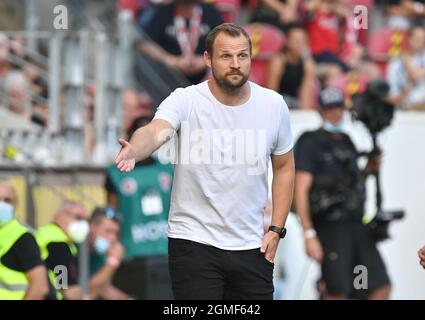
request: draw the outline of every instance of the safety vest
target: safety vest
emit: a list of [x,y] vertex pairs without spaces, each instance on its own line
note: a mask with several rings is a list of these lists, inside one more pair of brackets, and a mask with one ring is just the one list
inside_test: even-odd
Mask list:
[[[76,246],[73,242],[68,236],[60,227],[55,224],[49,224],[39,228],[36,232],[36,240],[40,249],[41,253],[41,257],[45,262],[49,256],[48,245],[51,243],[66,243],[68,246],[73,256],[76,257],[78,253],[78,250]],[[48,269],[49,279],[53,286],[57,289],[55,285],[57,282],[57,276],[53,269]],[[56,296],[58,300],[63,300],[63,294],[60,290],[56,290]]]
[[9,268],[1,262],[3,257],[13,246],[22,235],[31,231],[20,223],[14,219],[0,227],[0,300],[22,300],[26,293],[29,283],[24,272],[17,271]]

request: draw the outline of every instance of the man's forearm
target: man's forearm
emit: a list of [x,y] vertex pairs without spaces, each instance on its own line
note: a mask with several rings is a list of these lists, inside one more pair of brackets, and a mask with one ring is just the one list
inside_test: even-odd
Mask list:
[[97,297],[109,283],[117,268],[109,264],[105,264],[101,269],[101,270],[91,277],[89,283],[89,288],[90,294],[93,298],[97,298]]
[[129,142],[133,147],[135,152],[135,156],[136,162],[141,161],[149,157],[161,144],[157,140],[154,133],[147,127],[143,127],[136,130],[132,136]]
[[106,285],[104,288],[100,293],[100,297],[105,300],[128,300],[130,297],[126,293],[115,287],[111,284]]
[[311,218],[309,204],[308,193],[304,192],[297,192],[296,190],[295,195],[295,210],[300,218],[303,229],[306,230],[313,229],[313,223]]
[[26,293],[24,297],[24,300],[40,300],[44,299],[44,298],[48,292],[48,288],[44,284],[30,283]]
[[158,45],[152,42],[148,41],[146,41],[141,44],[139,48],[146,54],[153,59],[158,60],[165,62],[167,61],[167,60],[171,55],[169,54],[163,49]]
[[284,226],[291,207],[292,200],[293,196],[294,184],[294,172],[292,166],[285,166],[280,168],[273,173],[272,188],[272,219],[271,224],[280,227]]
[[26,300],[39,300],[43,299],[47,294],[49,290],[48,283],[47,272],[44,266],[40,265],[35,267],[29,271],[25,274],[27,278],[29,283],[27,288],[26,293],[23,299]]

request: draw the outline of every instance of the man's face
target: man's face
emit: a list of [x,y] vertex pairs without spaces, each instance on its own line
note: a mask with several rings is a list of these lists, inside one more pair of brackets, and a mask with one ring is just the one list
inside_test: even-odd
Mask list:
[[14,208],[16,205],[16,195],[15,191],[12,186],[8,183],[4,182],[0,182],[0,201],[5,202],[13,206]]
[[344,108],[340,107],[334,107],[329,109],[323,110],[321,112],[324,119],[324,120],[328,121],[334,125],[338,123],[342,120],[344,111]]
[[101,237],[109,241],[110,245],[117,242],[119,237],[120,227],[118,223],[112,219],[105,217],[100,222],[96,223],[91,226],[93,232],[93,236],[94,240],[97,237]]
[[216,38],[213,45],[213,50],[211,58],[206,52],[204,56],[207,66],[211,68],[213,76],[218,85],[227,92],[231,93],[240,88],[246,83],[249,77],[251,64],[251,59],[249,49],[249,44],[246,38],[242,35],[235,37],[231,37],[224,33],[220,33]]
[[88,213],[86,209],[82,206],[77,204],[68,204],[64,209],[64,214],[65,212],[64,218],[65,223],[68,227],[73,222],[88,220]]
[[287,45],[288,49],[300,55],[304,52],[304,50],[308,49],[306,36],[305,32],[301,29],[294,29],[289,32],[288,36]]

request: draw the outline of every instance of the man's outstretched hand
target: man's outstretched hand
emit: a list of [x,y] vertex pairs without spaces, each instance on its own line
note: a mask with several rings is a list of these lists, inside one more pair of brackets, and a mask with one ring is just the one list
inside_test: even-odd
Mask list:
[[116,164],[118,169],[122,172],[129,172],[133,170],[135,166],[136,158],[135,160],[136,154],[134,147],[127,141],[121,138],[118,140],[122,148],[121,149],[115,161],[115,165]]

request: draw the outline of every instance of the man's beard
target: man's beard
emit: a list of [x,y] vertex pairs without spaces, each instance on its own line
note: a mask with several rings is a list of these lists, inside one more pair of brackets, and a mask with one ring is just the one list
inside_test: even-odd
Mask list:
[[[230,72],[226,74],[222,77],[216,74],[216,73],[213,67],[212,70],[212,74],[215,80],[219,87],[225,91],[227,93],[231,95],[236,94],[243,86],[247,81],[249,76],[237,71]],[[234,75],[238,75],[242,78],[237,82],[235,83],[228,80],[228,77],[230,77]]]

